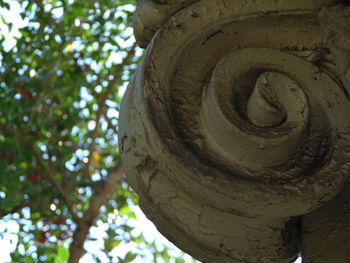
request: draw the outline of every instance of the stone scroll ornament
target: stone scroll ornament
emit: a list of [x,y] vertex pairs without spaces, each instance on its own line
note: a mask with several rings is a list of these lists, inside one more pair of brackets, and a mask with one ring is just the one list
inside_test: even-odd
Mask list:
[[324,0],[169,0],[147,1],[139,1],[134,23],[135,35],[140,46],[147,47],[143,61],[126,92],[121,110],[119,135],[121,158],[130,184],[139,195],[141,208],[168,239],[200,261],[212,263],[292,263],[301,252],[306,263],[350,263],[350,257],[350,130],[350,8],[345,4]]

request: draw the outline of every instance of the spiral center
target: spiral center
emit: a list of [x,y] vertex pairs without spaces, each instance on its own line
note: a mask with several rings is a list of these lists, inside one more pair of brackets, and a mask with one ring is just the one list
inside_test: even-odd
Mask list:
[[277,93],[282,88],[283,84],[283,78],[280,73],[272,72],[265,72],[259,76],[253,91],[248,101],[247,108],[247,115],[250,121],[255,125],[259,127],[267,127],[276,126],[282,123],[286,119],[286,114],[279,100]]

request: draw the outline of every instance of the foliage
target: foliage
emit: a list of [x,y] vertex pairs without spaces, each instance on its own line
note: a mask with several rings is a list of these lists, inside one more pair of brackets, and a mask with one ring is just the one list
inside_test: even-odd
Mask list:
[[[17,249],[11,254],[13,262],[66,262],[77,262],[72,253],[80,257],[85,239],[92,239],[88,230],[97,222],[108,226],[105,232],[103,252],[110,262],[131,262],[143,253],[145,247],[154,254],[154,262],[162,258],[167,262],[184,262],[183,257],[169,257],[168,247],[161,249],[154,243],[150,243],[140,234],[134,235],[129,221],[136,217],[131,207],[137,203],[137,198],[124,181],[119,161],[117,133],[118,129],[118,112],[122,93],[140,60],[141,52],[135,45],[130,24],[136,0],[45,0],[17,1],[21,6],[21,15],[26,25],[20,29],[14,47],[9,47],[5,31],[0,31],[0,192],[0,214],[3,222],[15,219],[19,226]],[[114,248],[129,242],[134,242],[137,249],[115,259],[111,253]],[[3,15],[0,22],[11,31],[14,25]],[[0,0],[0,6],[4,9],[10,9],[9,1]],[[77,248],[71,245],[69,255],[67,244],[76,242]],[[101,262],[99,257],[93,255],[96,262]],[[112,185],[112,191],[106,185]]]

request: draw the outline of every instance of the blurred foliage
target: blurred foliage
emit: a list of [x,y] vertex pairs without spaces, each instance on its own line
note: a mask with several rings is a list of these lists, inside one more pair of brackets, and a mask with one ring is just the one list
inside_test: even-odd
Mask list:
[[[14,46],[7,43],[10,33],[16,27],[8,16],[1,16],[0,22],[5,30],[0,30],[0,197],[0,224],[14,220],[19,226],[17,247],[11,256],[13,262],[66,262],[69,256],[68,249],[76,224],[72,211],[80,218],[89,207],[90,201],[108,176],[110,170],[119,165],[118,142],[118,114],[122,94],[141,57],[142,51],[136,47],[132,36],[131,19],[136,0],[37,0],[15,1],[25,25],[19,29]],[[98,224],[108,226],[105,230],[104,245],[101,249],[105,256],[105,262],[132,262],[135,258],[144,257],[146,252],[153,254],[153,262],[185,262],[183,255],[170,256],[168,247],[159,247],[156,243],[147,241],[142,234],[133,234],[133,226],[129,223],[136,218],[132,208],[137,202],[137,198],[124,181],[118,186],[110,200],[101,207],[101,212],[97,220]],[[130,242],[134,243],[134,250],[116,258],[111,250]],[[0,0],[3,15],[10,7],[11,1]],[[58,186],[67,194],[70,208]],[[93,254],[94,262],[102,262],[101,257]],[[94,236],[87,236],[93,242]]]

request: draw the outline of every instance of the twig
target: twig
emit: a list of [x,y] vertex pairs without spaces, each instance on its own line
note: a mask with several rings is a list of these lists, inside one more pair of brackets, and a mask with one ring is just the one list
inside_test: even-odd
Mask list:
[[95,122],[95,127],[91,135],[91,143],[89,146],[89,153],[88,160],[84,168],[83,176],[88,177],[90,173],[89,172],[89,168],[91,164],[93,153],[96,147],[96,140],[98,135],[98,131],[100,127],[100,121],[102,117],[104,114],[105,108],[106,110],[105,102],[115,86],[117,81],[120,80],[122,74],[123,74],[125,66],[130,65],[130,61],[131,59],[134,55],[134,51],[137,45],[135,42],[130,48],[130,49],[120,65],[116,70],[112,80],[109,83],[105,90],[98,98],[98,108],[96,113]]
[[9,211],[1,211],[0,214],[0,219],[1,219],[6,216],[10,214],[13,214],[28,206],[27,204],[21,204],[19,205],[18,205],[13,208]]
[[69,211],[71,214],[74,221],[78,221],[80,219],[79,218],[76,213],[72,203],[67,194],[63,188],[62,185],[57,182],[51,169],[47,163],[43,158],[38,149],[28,138],[18,131],[10,126],[6,124],[2,123],[0,123],[0,127],[17,137],[19,139],[29,147],[33,153],[35,158],[44,169],[47,174],[47,176],[49,180],[57,190],[62,198],[65,202]]
[[111,120],[107,115],[105,112],[104,115],[103,115],[108,125],[109,130],[110,129],[114,129],[112,130],[117,134],[118,134],[118,130],[116,129],[116,125],[113,125]]

